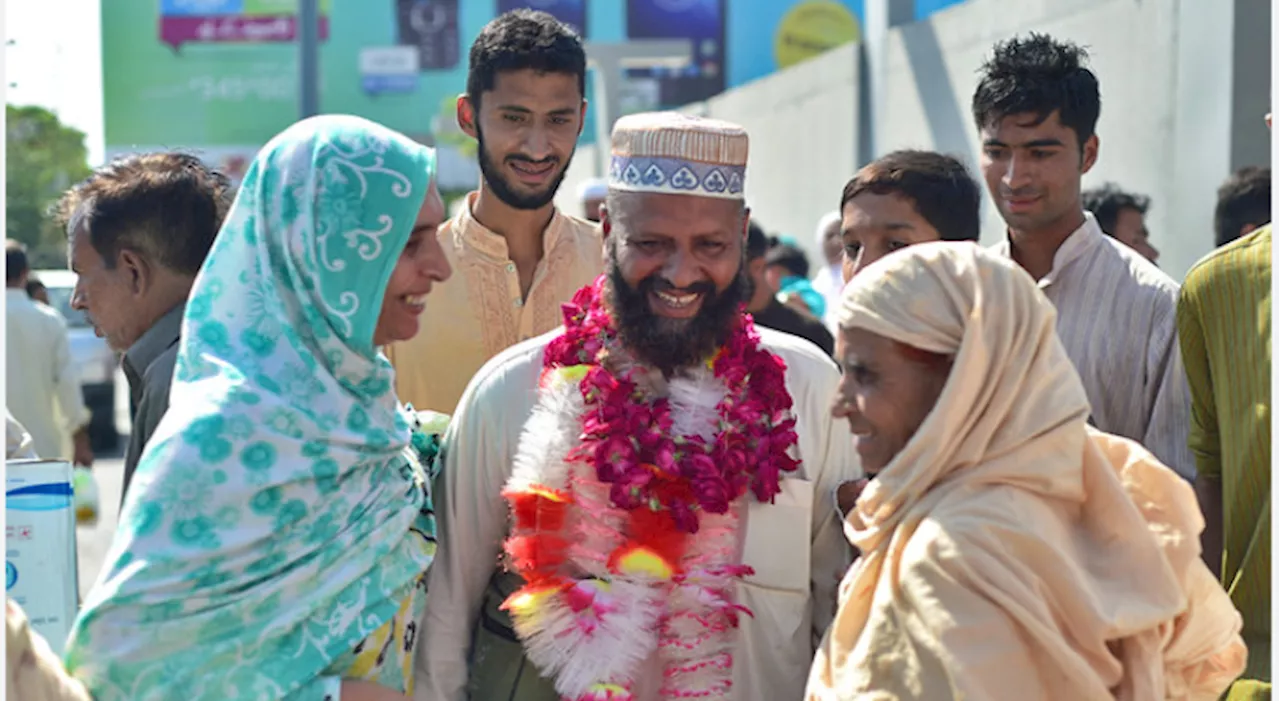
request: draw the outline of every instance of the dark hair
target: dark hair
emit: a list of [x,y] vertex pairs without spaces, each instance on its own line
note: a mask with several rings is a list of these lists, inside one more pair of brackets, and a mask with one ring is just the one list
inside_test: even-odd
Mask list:
[[232,187],[226,176],[209,168],[195,156],[176,151],[125,156],[99,169],[65,193],[55,206],[55,220],[71,235],[69,226],[78,215],[82,217],[91,242],[108,268],[115,266],[119,252],[125,248],[140,253],[155,263],[179,273],[196,275],[205,258],[231,205]]
[[1241,169],[1232,174],[1218,190],[1218,199],[1214,216],[1215,246],[1222,246],[1240,237],[1242,228],[1247,225],[1261,226],[1271,220],[1271,168],[1250,166]]
[[5,246],[6,260],[5,265],[7,285],[12,285],[25,274],[29,272],[29,262],[25,246],[14,239],[6,239]]
[[910,200],[916,211],[947,241],[978,241],[980,236],[980,187],[959,160],[950,156],[930,151],[912,150],[899,150],[886,155],[865,166],[845,185],[840,202],[840,210],[855,197],[865,192],[881,195],[898,194]]
[[493,89],[498,73],[529,69],[544,73],[570,74],[577,78],[580,94],[585,96],[586,57],[581,39],[573,29],[546,12],[518,8],[498,16],[483,28],[470,48],[467,94],[475,109],[479,108],[482,93]]
[[1082,207],[1093,214],[1103,232],[1112,236],[1120,214],[1123,210],[1132,209],[1145,215],[1150,205],[1150,197],[1123,191],[1114,183],[1106,183],[1100,187],[1082,192]]
[[26,290],[29,296],[34,296],[34,293],[42,289],[47,289],[43,282],[36,277],[30,276],[26,284]]
[[752,218],[748,223],[747,239],[745,249],[745,260],[751,261],[764,256],[767,251],[776,240],[772,240],[765,232],[763,228]]
[[765,255],[766,266],[781,266],[794,276],[808,279],[809,273],[809,263],[803,250],[791,244],[779,244],[771,247]]
[[1033,33],[1025,38],[1017,37],[995,44],[992,57],[983,64],[980,70],[981,77],[972,99],[972,113],[978,128],[987,127],[1010,115],[1025,113],[1035,113],[1039,124],[1057,110],[1061,122],[1076,134],[1081,150],[1088,138],[1094,135],[1100,111],[1100,101],[1097,77],[1084,64],[1088,58],[1087,51],[1074,43],[1057,41],[1048,35]]

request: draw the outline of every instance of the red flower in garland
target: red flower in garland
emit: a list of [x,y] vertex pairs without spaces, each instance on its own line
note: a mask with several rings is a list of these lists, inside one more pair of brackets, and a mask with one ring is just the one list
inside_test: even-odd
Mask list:
[[770,502],[780,490],[781,473],[797,470],[798,462],[789,454],[797,439],[790,411],[793,404],[785,384],[785,363],[759,346],[759,338],[748,315],[740,318],[712,362],[712,371],[728,390],[718,406],[719,428],[711,444],[696,436],[671,437],[672,419],[666,398],[645,399],[629,377],[619,377],[599,365],[600,354],[616,337],[611,318],[603,303],[604,275],[595,282],[577,292],[571,302],[562,306],[566,332],[549,344],[543,357],[546,370],[577,365],[591,366],[579,386],[585,403],[581,445],[571,452],[570,459],[592,461],[599,481],[609,485],[611,502],[620,508],[667,511],[679,530],[692,533],[698,530],[697,510],[725,514],[734,500],[750,489],[760,501]]

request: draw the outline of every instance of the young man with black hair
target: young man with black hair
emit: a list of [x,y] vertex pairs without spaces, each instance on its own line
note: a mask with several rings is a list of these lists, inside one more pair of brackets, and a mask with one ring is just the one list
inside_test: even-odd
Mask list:
[[1038,33],[998,43],[991,58],[983,66],[971,108],[982,142],[981,169],[987,188],[1008,228],[1005,240],[995,247],[1029,272],[1058,311],[1057,331],[1082,380],[1092,408],[1091,423],[1100,430],[1136,440],[1190,481],[1196,473],[1188,445],[1190,401],[1174,323],[1178,284],[1135,251],[1102,233],[1096,218],[1081,207],[1081,178],[1097,161],[1100,141],[1095,129],[1100,111],[1098,80],[1084,64],[1088,54],[1080,47]]
[[122,365],[136,409],[125,457],[122,497],[127,491],[143,449],[166,412],[178,350],[182,322],[190,290],[231,205],[233,193],[230,181],[194,156],[176,151],[126,156],[102,167],[64,194],[56,206],[56,219],[68,236],[70,269],[78,275],[70,306],[84,312],[96,331],[115,350],[123,354]]
[[1154,264],[1158,262],[1159,252],[1150,242],[1149,233],[1145,224],[1145,215],[1150,205],[1150,197],[1123,191],[1113,183],[1107,183],[1102,186],[1082,193],[1083,208],[1092,213],[1103,233],[1128,246]]
[[828,355],[833,354],[834,338],[821,321],[810,315],[806,315],[790,306],[781,303],[766,278],[766,254],[769,249],[769,239],[758,223],[750,220],[745,248],[746,267],[750,282],[750,293],[747,297],[746,308],[758,325],[791,334],[810,341],[819,347]]
[[477,140],[482,178],[479,191],[470,193],[457,215],[439,228],[438,236],[455,275],[433,289],[433,300],[422,318],[423,333],[411,340],[393,345],[386,351],[395,369],[398,398],[416,408],[451,413],[470,379],[489,359],[511,345],[553,329],[561,323],[560,305],[603,271],[602,241],[597,224],[558,211],[552,202],[572,158],[583,125],[586,58],[580,37],[569,27],[543,11],[516,10],[501,15],[484,27],[471,47],[467,91],[457,99],[457,122],[463,131]]
[[1257,229],[1271,221],[1271,169],[1264,167],[1245,167],[1232,174],[1218,190],[1218,200],[1214,214],[1215,247],[1221,247]]
[[892,252],[914,244],[936,241],[978,241],[980,234],[980,199],[979,186],[959,160],[940,153],[918,150],[899,150],[886,155],[863,167],[844,187],[840,203],[845,282],[862,269]]

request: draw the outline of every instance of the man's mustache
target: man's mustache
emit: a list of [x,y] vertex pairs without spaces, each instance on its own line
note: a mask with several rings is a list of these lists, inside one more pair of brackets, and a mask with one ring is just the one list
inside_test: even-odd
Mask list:
[[701,294],[710,296],[716,293],[715,285],[709,281],[702,281],[694,283],[686,288],[679,288],[660,275],[655,274],[644,279],[638,287],[652,291],[658,291],[666,293],[689,294]]
[[548,157],[543,159],[537,160],[521,155],[517,154],[508,156],[504,159],[508,162],[519,162],[526,163],[533,166],[556,165],[559,163],[559,159],[555,157]]

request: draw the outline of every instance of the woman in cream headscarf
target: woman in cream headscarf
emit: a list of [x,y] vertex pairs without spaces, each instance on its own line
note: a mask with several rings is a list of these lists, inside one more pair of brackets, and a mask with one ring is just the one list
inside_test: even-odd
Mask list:
[[378,347],[416,335],[426,293],[451,273],[434,234],[444,209],[434,183],[435,152],[393,131],[356,117],[324,116],[298,122],[267,144],[249,169],[230,213],[195,283],[184,317],[170,407],[142,458],[102,574],[87,599],[67,645],[67,668],[98,701],[405,699],[410,690],[417,622],[425,603],[425,573],[436,552],[426,474],[409,451],[412,418],[399,406],[392,386],[393,369]]
[[815,661],[807,693],[810,700],[967,699],[1144,700],[1217,698],[1245,663],[1238,613],[1198,557],[1201,520],[1191,488],[1136,443],[1093,431],[1086,423],[1090,410],[1080,382],[1054,331],[1055,310],[1019,267],[972,244],[929,243],[891,254],[855,278],[843,294],[836,359],[846,368],[836,414],[848,418],[865,470],[875,475],[846,519],[846,534],[862,554],[842,583],[839,610]]

